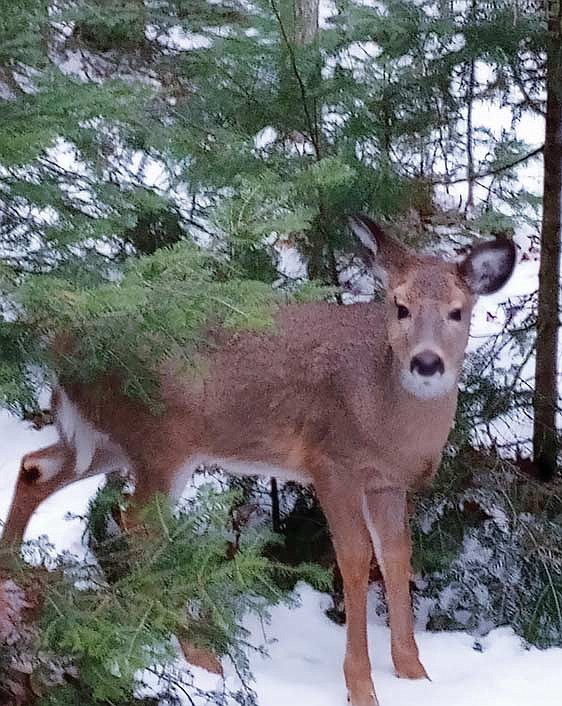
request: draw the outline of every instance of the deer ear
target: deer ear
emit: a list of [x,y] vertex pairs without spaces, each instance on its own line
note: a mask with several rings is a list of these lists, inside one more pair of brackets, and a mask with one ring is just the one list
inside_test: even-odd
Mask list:
[[389,272],[402,268],[408,256],[408,250],[384,232],[380,226],[364,214],[356,214],[349,218],[350,227],[362,245],[361,254],[369,266],[375,268],[375,273],[385,286],[387,285]]
[[493,293],[500,289],[509,279],[513,271],[516,260],[516,250],[514,242],[504,237],[497,237],[496,240],[476,245],[463,261],[458,266],[460,276],[465,282],[473,293],[477,295]]
[[351,229],[364,247],[370,253],[371,257],[377,257],[380,249],[380,241],[385,238],[383,231],[376,223],[366,216],[361,214],[350,216],[349,221]]

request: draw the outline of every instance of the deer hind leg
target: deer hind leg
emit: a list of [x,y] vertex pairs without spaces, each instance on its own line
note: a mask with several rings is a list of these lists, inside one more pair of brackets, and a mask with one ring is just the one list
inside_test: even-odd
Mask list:
[[94,451],[89,466],[79,475],[76,471],[76,454],[73,448],[60,441],[49,446],[27,454],[23,456],[10,510],[5,523],[1,543],[2,547],[17,547],[21,545],[26,528],[32,515],[41,503],[51,495],[66,486],[85,477],[97,475],[119,466],[119,458],[108,448],[99,448]]
[[185,638],[178,637],[178,641],[186,662],[191,665],[201,668],[211,673],[224,677],[224,673],[222,665],[219,659],[214,653],[207,649],[198,647]]
[[[176,471],[170,472],[169,461],[160,461],[156,459],[165,459],[166,455],[163,448],[163,453],[152,452],[151,459],[137,459],[133,466],[135,478],[135,488],[131,498],[131,503],[125,514],[124,521],[124,530],[130,531],[142,526],[143,518],[143,510],[150,501],[157,495],[167,495],[172,502],[178,500],[187,482],[198,464],[186,463],[175,467]],[[187,663],[223,677],[223,670],[220,660],[212,651],[195,645],[179,633],[177,636],[180,647]]]
[[55,480],[63,470],[69,450],[60,442],[31,453],[26,454],[22,459],[14,493],[8,516],[5,522],[1,542],[2,548],[18,548],[22,543],[25,530],[33,513],[37,508],[58,486]]
[[363,511],[366,522],[370,532],[376,556],[384,578],[389,615],[392,658],[398,676],[412,679],[427,678],[427,674],[420,660],[413,630],[413,616],[409,588],[409,582],[411,571],[411,541],[408,520],[406,493],[401,490],[370,491],[365,494]]
[[349,498],[349,486],[328,488],[317,483],[316,489],[322,506],[328,520],[339,567],[343,581],[347,629],[344,671],[348,694],[348,701],[353,706],[378,706],[371,675],[371,667],[368,650],[367,622],[366,617],[368,580],[372,549],[368,530],[362,515],[360,496]]

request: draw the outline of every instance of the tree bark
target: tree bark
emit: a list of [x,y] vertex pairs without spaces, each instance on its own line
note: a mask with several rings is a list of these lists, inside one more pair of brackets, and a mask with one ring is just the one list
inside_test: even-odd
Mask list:
[[560,284],[559,280],[561,248],[562,162],[562,3],[558,0],[547,0],[549,40],[546,69],[547,104],[544,155],[544,182],[538,303],[536,362],[534,403],[533,456],[541,477],[546,480],[552,478],[556,471],[559,446],[556,428],[556,415],[558,399],[557,364],[558,349]]
[[294,0],[295,10],[295,41],[297,45],[303,46],[313,42],[317,39],[319,24],[319,0]]
[[[475,60],[473,56],[469,63],[469,73],[466,99],[467,101],[467,132],[466,139],[467,161],[467,196],[465,212],[467,212],[474,207],[474,185],[475,177],[473,149],[474,145],[473,116],[475,82]],[[476,1],[472,0],[470,11],[469,22],[474,24],[476,9]]]
[[467,95],[468,108],[467,111],[467,135],[466,139],[467,157],[467,193],[466,210],[472,209],[474,205],[474,181],[475,177],[474,170],[473,143],[473,108],[475,80],[475,62],[473,58],[470,63],[469,80]]
[[319,158],[319,130],[317,108],[315,99],[309,95],[310,89],[315,87],[321,79],[321,66],[319,59],[312,70],[301,62],[298,57],[302,48],[314,45],[318,38],[319,22],[319,0],[270,0],[273,12],[278,21],[282,37],[282,44],[280,74],[280,103],[293,112],[291,129],[308,136],[314,146],[317,158]]
[[279,497],[277,480],[274,476],[271,479],[270,493],[272,505],[272,528],[275,533],[281,533],[281,521]]

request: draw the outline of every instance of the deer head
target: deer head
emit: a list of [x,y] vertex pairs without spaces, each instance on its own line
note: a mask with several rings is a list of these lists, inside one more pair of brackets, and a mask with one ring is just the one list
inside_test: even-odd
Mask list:
[[362,244],[362,254],[368,265],[372,267],[385,288],[386,323],[388,342],[404,388],[415,397],[428,399],[437,398],[447,394],[457,385],[468,339],[472,309],[479,295],[493,293],[504,285],[512,273],[516,258],[515,246],[510,240],[503,238],[477,245],[461,262],[448,262],[438,257],[416,253],[391,238],[375,223],[363,214],[351,218],[352,229]]

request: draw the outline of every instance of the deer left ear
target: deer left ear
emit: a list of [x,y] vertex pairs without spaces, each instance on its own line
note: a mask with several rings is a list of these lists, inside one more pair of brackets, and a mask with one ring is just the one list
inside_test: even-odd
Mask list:
[[490,294],[500,289],[509,279],[513,271],[516,260],[516,249],[513,241],[499,236],[496,240],[476,245],[463,261],[458,266],[459,274],[474,295]]

